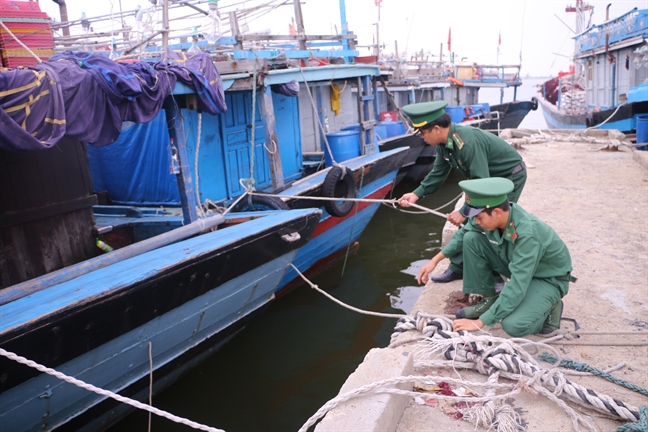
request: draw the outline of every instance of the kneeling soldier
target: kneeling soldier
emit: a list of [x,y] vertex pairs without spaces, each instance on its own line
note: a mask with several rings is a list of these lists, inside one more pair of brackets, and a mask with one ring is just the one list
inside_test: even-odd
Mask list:
[[[568,293],[568,283],[577,280],[571,276],[572,267],[570,255],[566,246],[553,229],[517,205],[508,201],[507,196],[513,189],[513,183],[506,178],[493,178],[468,180],[458,183],[466,195],[466,204],[462,210],[463,216],[471,219],[457,232],[447,246],[420,270],[418,277],[419,284],[427,281],[428,276],[442,259],[462,251],[464,255],[464,270],[463,293],[483,295],[482,300],[475,305],[458,310],[453,325],[455,331],[463,330],[472,331],[480,329],[485,325],[492,325],[500,321],[505,332],[515,338],[531,334],[548,334],[559,329],[563,306],[561,299]],[[499,292],[494,274],[498,273],[510,279]]]

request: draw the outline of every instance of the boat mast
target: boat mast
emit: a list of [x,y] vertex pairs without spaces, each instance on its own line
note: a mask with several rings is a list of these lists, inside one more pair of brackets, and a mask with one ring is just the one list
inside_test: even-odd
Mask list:
[[[576,5],[572,6],[570,5],[566,7],[565,11],[569,13],[576,13],[575,26],[575,34],[579,35],[589,26],[594,7],[582,0],[576,0]],[[572,60],[575,66],[575,71],[574,76],[580,76],[582,66],[575,61],[575,56],[578,50],[578,41],[574,40],[574,54]],[[585,18],[585,12],[590,12],[589,17]]]

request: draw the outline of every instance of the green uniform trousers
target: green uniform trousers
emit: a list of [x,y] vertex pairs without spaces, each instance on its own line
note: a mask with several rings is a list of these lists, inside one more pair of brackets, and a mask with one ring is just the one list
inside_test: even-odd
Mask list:
[[[552,278],[533,278],[518,305],[511,305],[512,312],[502,320],[503,330],[512,337],[519,337],[539,333],[553,305],[561,299],[561,288],[570,282]],[[463,252],[467,263],[464,270],[463,292],[469,294],[477,294],[485,296],[495,296],[493,270],[507,277],[511,277],[507,262],[498,254],[497,247],[489,242],[486,236],[472,231],[464,236]]]
[[[522,169],[522,170],[507,178],[514,183],[514,188],[512,192],[508,194],[507,199],[508,197],[509,202],[517,203],[521,194],[527,179],[527,173],[526,169]],[[455,255],[447,258],[450,260],[449,269],[458,274],[463,274],[463,253],[459,253]]]

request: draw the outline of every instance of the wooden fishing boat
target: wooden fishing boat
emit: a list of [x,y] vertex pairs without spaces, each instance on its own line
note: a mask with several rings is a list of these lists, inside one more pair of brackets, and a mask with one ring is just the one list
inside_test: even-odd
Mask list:
[[[296,286],[299,280],[290,263],[307,274],[322,270],[352,249],[378,207],[378,203],[338,201],[320,198],[382,198],[389,192],[407,151],[403,148],[379,153],[373,125],[378,66],[349,64],[308,66],[277,60],[275,50],[249,47],[236,32],[236,14],[230,17],[234,37],[223,37],[218,46],[230,46],[235,58],[225,59],[209,54],[209,42],[168,44],[174,51],[162,51],[152,38],[148,47],[140,46],[140,60],[111,61],[104,52],[61,52],[47,61],[22,69],[2,69],[0,151],[2,182],[0,189],[0,317],[0,347],[106,389],[142,400],[149,394],[149,360],[154,374],[153,393],[161,390],[233,337],[278,294]],[[3,358],[0,391],[0,424],[13,430],[104,429],[131,409]],[[342,99],[356,98],[357,104],[328,119],[330,129],[340,130],[348,120],[362,125],[350,143],[339,146],[324,128],[313,128],[313,119],[325,122],[321,96],[332,83],[342,86],[352,83],[339,93]],[[358,54],[345,46],[352,35],[331,38],[338,49],[317,53],[324,60]],[[314,51],[295,46],[289,55],[308,60]],[[305,35],[291,40],[306,45]],[[319,157],[314,163],[307,156],[308,152]]]
[[[567,129],[582,129],[593,127],[604,129],[615,129],[628,133],[635,132],[639,117],[648,114],[648,86],[645,82],[647,76],[645,67],[648,63],[648,47],[645,43],[648,33],[648,9],[635,9],[598,25],[577,28],[575,62],[570,69],[547,81],[541,86],[539,100],[548,128]],[[582,21],[579,17],[594,7],[579,0],[573,10],[577,15],[577,24]]]

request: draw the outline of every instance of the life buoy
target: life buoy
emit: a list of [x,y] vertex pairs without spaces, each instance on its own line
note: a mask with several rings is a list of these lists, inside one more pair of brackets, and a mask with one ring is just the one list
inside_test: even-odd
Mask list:
[[249,195],[242,199],[233,209],[234,212],[258,211],[279,210],[289,210],[289,206],[285,202],[278,198],[270,196],[256,195]]
[[[324,197],[335,198],[356,198],[356,183],[352,172],[348,169],[344,170],[338,166],[333,166],[326,176],[322,186],[322,193]],[[331,201],[327,200],[323,206],[331,216],[342,217],[348,215],[355,205],[355,201]]]
[[449,77],[445,80],[457,86],[464,86],[464,82],[458,79],[451,77]]
[[531,100],[531,101],[533,104],[531,110],[537,110],[538,106],[538,99],[536,97],[532,97]]

